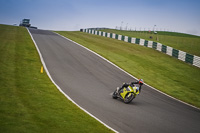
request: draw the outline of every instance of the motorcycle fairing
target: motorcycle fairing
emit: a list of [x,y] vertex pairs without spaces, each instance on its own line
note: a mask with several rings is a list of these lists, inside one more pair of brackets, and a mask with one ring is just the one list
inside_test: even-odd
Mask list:
[[134,89],[130,86],[126,87],[128,88],[124,87],[123,90],[122,94],[121,92],[120,94],[123,99],[124,99],[128,92],[129,93],[134,93]]

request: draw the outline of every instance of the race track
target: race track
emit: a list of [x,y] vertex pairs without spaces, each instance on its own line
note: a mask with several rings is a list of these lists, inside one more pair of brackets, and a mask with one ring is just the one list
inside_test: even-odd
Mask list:
[[133,133],[131,132],[140,133],[200,133],[200,110],[196,109],[166,96],[154,90],[147,86],[143,86],[141,94],[129,104],[125,104],[119,100],[112,99],[111,93],[115,90],[117,86],[121,86],[123,82],[136,81],[132,77],[122,71],[101,58],[93,53],[74,43],[52,32],[43,30],[29,29],[43,57],[45,63],[53,79],[58,86],[79,105],[86,110],[98,118],[106,124],[121,133]]

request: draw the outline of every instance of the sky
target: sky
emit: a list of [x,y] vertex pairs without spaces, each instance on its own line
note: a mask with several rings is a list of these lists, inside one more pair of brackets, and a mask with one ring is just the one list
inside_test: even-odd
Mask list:
[[31,26],[35,26],[40,29],[53,30],[57,30],[70,31],[79,30],[82,28],[93,28],[97,27],[116,28],[121,28],[130,30],[153,30],[153,28],[157,31],[161,30],[168,31],[172,31],[192,34],[200,36],[200,0],[0,0],[0,24],[7,24],[11,25],[15,24],[19,25],[20,21],[25,18],[30,19]]

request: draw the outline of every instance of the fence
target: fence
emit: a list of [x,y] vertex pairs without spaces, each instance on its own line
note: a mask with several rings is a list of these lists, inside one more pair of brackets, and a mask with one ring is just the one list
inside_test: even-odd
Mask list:
[[99,31],[92,29],[81,29],[81,31],[92,34],[106,37],[115,39],[124,41],[130,43],[132,43],[140,45],[147,47],[152,48],[159,51],[171,56],[172,56],[187,63],[188,63],[200,68],[200,57],[196,56],[197,55],[192,55],[183,51],[175,49],[171,47],[164,45],[160,43],[146,40],[138,38],[130,37],[122,35],[119,35],[114,33],[110,33]]

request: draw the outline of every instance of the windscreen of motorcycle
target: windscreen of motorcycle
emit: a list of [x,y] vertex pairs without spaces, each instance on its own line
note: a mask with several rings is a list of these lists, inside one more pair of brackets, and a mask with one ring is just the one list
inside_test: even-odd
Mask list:
[[127,91],[132,91],[133,90],[131,86],[128,86],[127,89]]

